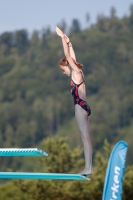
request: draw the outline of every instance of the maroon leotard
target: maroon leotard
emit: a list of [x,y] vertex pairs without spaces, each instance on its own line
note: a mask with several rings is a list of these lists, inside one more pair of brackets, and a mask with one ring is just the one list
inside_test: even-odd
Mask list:
[[74,101],[74,105],[78,104],[79,105],[86,111],[88,116],[92,115],[91,114],[91,111],[90,106],[85,102],[87,101],[82,100],[79,96],[78,89],[80,85],[84,83],[84,79],[80,84],[73,83],[75,82],[71,79],[70,81],[71,91],[72,96]]

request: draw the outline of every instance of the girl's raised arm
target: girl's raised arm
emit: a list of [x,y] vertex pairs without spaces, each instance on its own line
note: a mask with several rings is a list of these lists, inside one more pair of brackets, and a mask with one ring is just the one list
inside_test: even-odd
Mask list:
[[80,71],[76,64],[75,64],[73,59],[70,54],[68,45],[67,44],[64,33],[63,36],[60,38],[62,38],[62,42],[65,56],[66,56],[66,58],[68,61],[70,65],[73,70],[79,72]]
[[[69,39],[58,27],[56,27],[56,31],[58,35],[62,38],[62,42],[64,51],[64,53],[70,65],[74,71],[79,71],[79,69],[74,62],[73,59],[76,61],[76,59],[75,54],[73,49],[72,51],[73,47],[71,50],[72,56],[71,56],[70,52],[70,48],[71,48],[69,42],[68,45],[66,40]],[[68,46],[69,44],[69,48]]]
[[70,55],[76,62],[76,57],[72,44],[70,40],[66,34],[64,34],[65,36],[66,41],[68,45],[70,53]]

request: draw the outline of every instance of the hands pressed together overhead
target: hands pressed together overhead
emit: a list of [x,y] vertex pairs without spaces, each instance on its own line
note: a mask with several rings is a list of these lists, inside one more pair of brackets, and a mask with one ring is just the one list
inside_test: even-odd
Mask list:
[[70,39],[66,36],[68,35],[64,34],[56,25],[55,31],[56,29],[56,33],[61,37],[65,37],[64,38],[68,44],[70,41]]
[[56,28],[55,29],[57,34],[61,37],[65,36],[64,35],[64,34],[56,25]]

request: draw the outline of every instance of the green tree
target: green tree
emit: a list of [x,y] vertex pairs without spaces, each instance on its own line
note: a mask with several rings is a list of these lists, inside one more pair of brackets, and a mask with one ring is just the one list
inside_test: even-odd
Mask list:
[[0,195],[1,193],[0,198],[0,200],[4,200],[2,199],[9,200],[32,200],[30,199],[29,199],[28,195],[24,193],[15,185],[13,181],[12,182],[6,183],[5,183],[2,185],[0,185]]
[[19,53],[23,53],[26,49],[28,45],[28,34],[26,30],[18,30],[20,31],[16,31],[15,36],[15,43]]
[[14,45],[13,34],[12,32],[6,32],[0,35],[0,44],[3,44],[7,46],[8,50],[10,50],[13,46]]
[[78,19],[74,19],[73,18],[72,23],[70,30],[70,34],[80,32],[81,28],[81,27],[80,23]]

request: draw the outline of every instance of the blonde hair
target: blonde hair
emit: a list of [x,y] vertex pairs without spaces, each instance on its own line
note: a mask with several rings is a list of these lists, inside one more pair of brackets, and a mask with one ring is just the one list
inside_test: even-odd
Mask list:
[[[60,59],[60,65],[64,66],[68,66],[69,63],[68,62],[65,56],[61,61]],[[81,69],[83,66],[83,64],[79,63],[72,58],[74,63],[75,63],[78,68]]]

